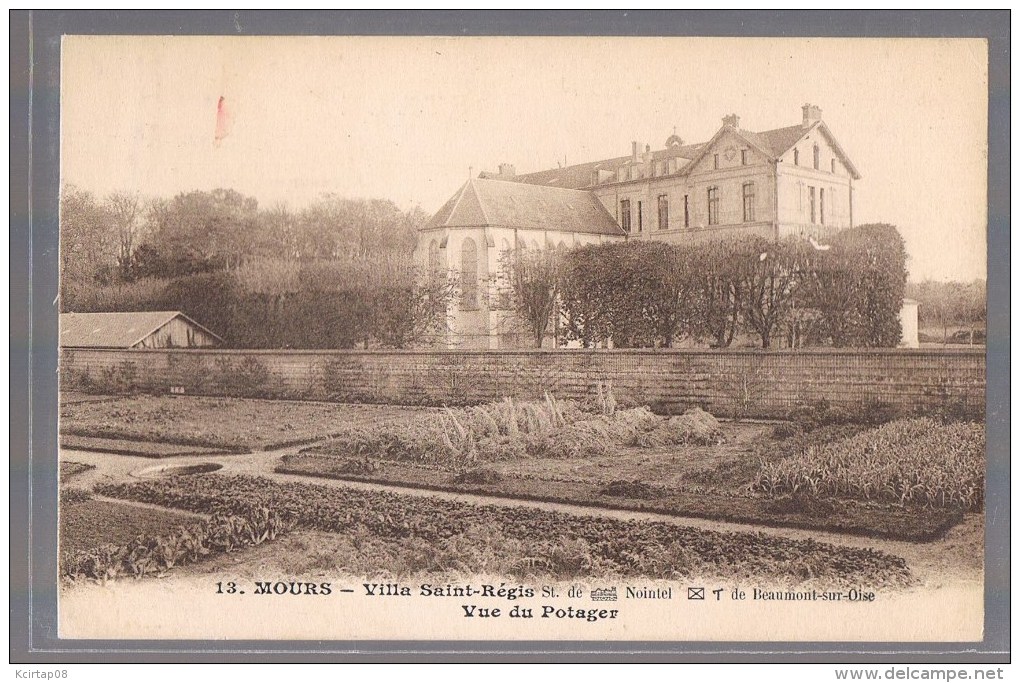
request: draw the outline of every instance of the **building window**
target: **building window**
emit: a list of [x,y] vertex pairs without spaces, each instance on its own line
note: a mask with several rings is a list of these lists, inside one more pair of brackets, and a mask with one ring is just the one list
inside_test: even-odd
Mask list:
[[819,214],[820,222],[823,226],[825,223],[825,197],[824,188],[819,188]]
[[708,225],[716,225],[719,221],[718,209],[719,203],[719,191],[718,187],[712,187],[707,190],[708,202]]
[[461,257],[462,305],[464,309],[478,309],[478,257],[476,244],[471,238],[467,238],[462,242]]
[[689,229],[690,225],[689,200],[689,195],[684,194],[684,227]]
[[658,195],[658,225],[660,230],[667,230],[669,227],[669,212],[668,195]]
[[745,166],[749,164],[749,150],[745,149],[741,149],[741,164]]
[[818,145],[813,146],[813,166],[815,170],[819,170],[820,166],[820,150]]
[[836,159],[834,158],[830,160],[830,169],[831,173],[835,174],[836,172]]
[[794,165],[799,165],[799,151],[798,149],[794,149]]
[[717,169],[719,168],[719,156],[718,154],[714,154],[714,168]]
[[620,221],[622,229],[627,233],[631,233],[631,215],[630,200],[626,199],[620,201]]
[[428,256],[428,264],[429,272],[433,278],[437,279],[441,277],[442,273],[442,268],[441,257],[438,242],[434,239],[429,243]]
[[812,186],[807,187],[809,191],[810,207],[810,221],[812,224],[816,224],[816,188]]
[[751,222],[755,221],[754,212],[755,186],[753,182],[743,183],[743,222]]
[[638,200],[637,205],[637,231],[638,233],[642,232],[643,228],[643,202]]

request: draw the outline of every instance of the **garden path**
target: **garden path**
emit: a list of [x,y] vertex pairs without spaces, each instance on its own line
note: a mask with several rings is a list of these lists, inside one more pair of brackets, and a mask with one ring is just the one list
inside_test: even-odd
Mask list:
[[750,532],[801,540],[808,539],[851,547],[867,547],[903,557],[923,584],[929,585],[961,580],[979,582],[982,578],[981,565],[984,515],[970,514],[942,540],[930,543],[917,543],[869,538],[812,530],[778,528],[636,511],[616,510],[550,502],[511,499],[482,495],[420,489],[389,485],[279,473],[274,470],[283,456],[307,448],[306,444],[276,450],[237,455],[193,456],[158,459],[61,449],[61,460],[85,463],[96,468],[77,475],[67,484],[72,487],[90,489],[97,484],[116,483],[143,477],[157,468],[183,466],[212,462],[222,465],[221,473],[260,476],[278,481],[310,483],[337,488],[390,491],[403,495],[431,497],[479,505],[531,507],[579,516],[598,516],[628,520],[651,520],[720,532]]

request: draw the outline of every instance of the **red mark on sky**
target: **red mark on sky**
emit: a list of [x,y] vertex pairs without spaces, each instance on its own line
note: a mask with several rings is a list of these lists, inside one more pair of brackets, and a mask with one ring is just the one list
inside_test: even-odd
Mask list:
[[232,127],[232,117],[224,96],[220,96],[217,106],[216,119],[216,126],[214,140],[214,146],[218,147],[223,139],[229,134]]

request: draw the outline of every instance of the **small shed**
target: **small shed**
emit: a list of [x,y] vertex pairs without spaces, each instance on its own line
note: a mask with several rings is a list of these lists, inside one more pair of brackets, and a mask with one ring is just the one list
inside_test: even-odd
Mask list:
[[133,312],[69,313],[60,314],[60,347],[65,348],[94,348],[117,349],[217,347],[223,343],[222,338],[179,311]]

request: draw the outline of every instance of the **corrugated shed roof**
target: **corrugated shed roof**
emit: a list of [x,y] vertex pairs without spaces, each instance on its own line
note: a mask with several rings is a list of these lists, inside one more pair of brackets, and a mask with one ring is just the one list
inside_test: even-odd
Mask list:
[[60,315],[60,346],[65,347],[90,348],[130,348],[178,316],[222,341],[220,337],[178,311],[156,311],[154,312],[111,312],[89,313],[65,313]]
[[573,189],[567,189],[503,180],[479,178],[469,180],[427,223],[426,228],[494,226],[536,230],[551,230],[620,236],[625,234],[599,200],[591,192]]

